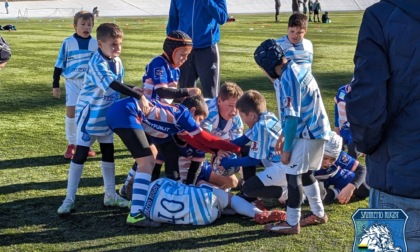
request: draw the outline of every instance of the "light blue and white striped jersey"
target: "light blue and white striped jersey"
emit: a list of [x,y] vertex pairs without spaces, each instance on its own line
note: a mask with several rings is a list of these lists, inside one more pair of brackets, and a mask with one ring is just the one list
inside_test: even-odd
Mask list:
[[282,122],[282,126],[284,127],[285,118],[288,116],[298,117],[298,124],[295,138],[310,139],[321,139],[328,140],[328,132],[331,130],[329,121],[317,82],[313,76],[310,69],[299,66],[292,61],[290,61],[285,68],[281,76],[275,80],[274,85],[279,112],[279,116]]
[[152,220],[164,223],[179,224],[208,225],[218,218],[218,211],[214,211],[213,206],[217,203],[213,194],[213,188],[206,186],[199,187],[197,186],[189,186],[173,180],[165,178],[161,178],[151,183],[146,200],[144,210],[144,214],[152,219]]
[[217,101],[218,97],[207,100],[206,102],[209,112],[208,116],[202,121],[201,126],[202,128],[219,137],[225,139],[232,140],[242,136],[244,126],[239,114],[227,121],[226,120],[223,126],[221,123],[221,119],[219,113]]
[[98,48],[97,40],[91,37],[87,38],[82,38],[74,34],[64,40],[60,49],[56,62],[55,67],[62,69],[62,76],[68,79],[83,79],[84,75],[87,70],[89,61]]
[[311,68],[313,60],[313,45],[311,41],[307,39],[303,38],[300,42],[296,44],[292,44],[289,40],[287,36],[288,35],[286,35],[282,37],[276,40],[276,41],[280,46],[282,48],[286,58],[289,60],[293,60],[296,63],[305,67]]
[[[280,160],[280,156],[276,154],[275,150],[275,146],[280,135],[282,131],[281,123],[273,113],[269,112],[264,112],[260,117],[258,122],[250,129],[245,132],[246,137],[251,140],[251,143],[249,153],[249,157],[261,160],[266,168],[270,166],[270,163],[278,163]],[[269,163],[265,162],[268,161]]]
[[[110,84],[114,81],[123,82],[124,70],[122,63],[119,57],[110,60],[102,54],[100,48],[93,56],[89,62],[88,66],[88,70],[86,73],[82,90],[81,90],[76,108],[76,116],[78,124],[81,119],[86,123],[85,128],[87,133],[91,135],[102,136],[108,135],[112,133],[106,121],[106,111],[112,104],[120,98],[120,93],[109,87]],[[78,118],[82,113],[84,111],[83,115],[89,118],[86,122],[86,118]]]

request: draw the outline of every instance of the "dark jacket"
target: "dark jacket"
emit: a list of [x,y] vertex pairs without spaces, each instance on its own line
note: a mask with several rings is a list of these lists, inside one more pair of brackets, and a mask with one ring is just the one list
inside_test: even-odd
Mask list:
[[360,29],[354,60],[355,65],[354,79],[351,85],[351,91],[345,98],[348,118],[354,143],[359,151],[366,153],[367,175],[366,180],[369,186],[390,194],[420,199],[420,37],[417,33],[420,29],[420,0],[383,0],[366,9]]
[[220,25],[226,23],[228,18],[226,0],[172,0],[170,6],[168,23],[166,28],[167,34],[174,30],[180,30],[188,34],[192,39],[194,48],[205,48],[214,45],[220,40]]

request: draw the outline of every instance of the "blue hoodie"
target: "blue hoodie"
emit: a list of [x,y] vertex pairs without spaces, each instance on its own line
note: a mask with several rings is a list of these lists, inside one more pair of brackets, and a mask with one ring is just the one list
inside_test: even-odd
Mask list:
[[172,0],[171,3],[169,13],[169,18],[167,26],[167,34],[174,30],[180,30],[188,34],[192,38],[193,44],[193,48],[204,48],[209,47],[217,43],[220,39],[220,25],[226,23],[228,16],[226,0]]
[[420,199],[420,37],[418,33],[420,29],[420,0],[383,0],[366,9],[360,29],[358,41],[354,58],[355,67],[354,72],[354,79],[351,84],[351,92],[345,97],[347,114],[350,125],[353,140],[358,150],[366,154],[367,174],[366,180],[368,185],[383,192],[404,197]]

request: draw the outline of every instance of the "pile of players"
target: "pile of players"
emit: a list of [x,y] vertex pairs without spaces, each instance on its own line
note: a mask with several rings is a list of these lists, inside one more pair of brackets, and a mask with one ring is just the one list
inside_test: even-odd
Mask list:
[[[283,234],[298,234],[303,226],[323,224],[329,220],[322,204],[335,202],[348,203],[353,197],[366,198],[368,189],[364,182],[365,168],[353,157],[343,151],[343,135],[345,146],[352,147],[343,103],[346,87],[342,88],[336,98],[337,133],[331,130],[318,85],[311,71],[313,56],[312,42],[304,38],[308,25],[307,16],[297,13],[292,15],[289,20],[287,35],[277,40],[267,39],[255,50],[254,59],[273,84],[276,94],[279,118],[267,110],[265,98],[256,90],[243,91],[235,82],[227,82],[222,85],[217,97],[205,100],[199,88],[178,88],[180,73],[179,67],[185,63],[192,49],[192,39],[185,33],[176,29],[168,34],[163,44],[163,53],[153,58],[146,67],[141,88],[123,82],[124,68],[120,56],[124,32],[114,23],[103,23],[96,29],[97,39],[92,38],[90,34],[94,25],[93,13],[82,11],[74,16],[75,34],[65,39],[60,50],[53,75],[53,96],[60,98],[60,76],[65,77],[66,93],[66,135],[69,142],[64,158],[71,159],[69,171],[66,197],[57,211],[59,215],[69,215],[75,208],[76,193],[87,157],[95,155],[90,147],[97,140],[102,154],[100,164],[105,188],[104,205],[130,209],[126,222],[130,225],[145,227],[158,227],[163,223],[203,225],[212,223],[223,213],[236,213],[250,217],[270,231]],[[116,192],[114,154],[114,133],[119,137],[130,152],[135,161],[122,188]],[[275,199],[286,204],[286,211],[275,209],[267,212],[260,199]],[[306,198],[311,210],[308,214],[301,215],[301,205]],[[159,178],[164,164],[164,178]],[[231,194],[230,189],[240,190],[235,194]],[[265,168],[257,174],[257,167]],[[244,123],[248,127],[244,133]]]

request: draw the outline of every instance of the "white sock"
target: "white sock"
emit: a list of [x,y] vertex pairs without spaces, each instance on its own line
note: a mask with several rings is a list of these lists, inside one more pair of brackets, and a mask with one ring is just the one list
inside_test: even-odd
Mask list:
[[310,207],[310,208],[313,213],[314,214],[319,217],[324,217],[325,213],[324,208],[321,197],[320,192],[319,186],[317,182],[316,182],[311,185],[307,186],[303,186],[303,190],[308,200]]
[[233,209],[239,214],[253,218],[254,218],[255,214],[258,213],[262,212],[261,210],[251,204],[251,203],[240,197],[235,195],[233,195],[231,199],[231,208]]
[[292,226],[293,226],[297,225],[300,221],[301,213],[301,208],[295,208],[287,207],[286,212],[287,219],[287,223]]
[[70,166],[68,174],[67,189],[66,197],[64,201],[64,202],[69,203],[74,203],[78,187],[81,177],[83,170],[84,165],[82,164],[76,164],[72,162],[70,162]]
[[116,194],[115,187],[115,165],[114,163],[101,161],[101,167],[104,184],[104,187],[105,193],[107,196],[111,196]]
[[76,144],[76,135],[77,129],[76,122],[75,118],[70,118],[66,116],[65,119],[65,128],[66,138],[69,144]]
[[130,215],[134,216],[143,211],[151,179],[151,175],[147,173],[141,172],[137,172],[135,175],[133,186],[132,203],[130,211]]

